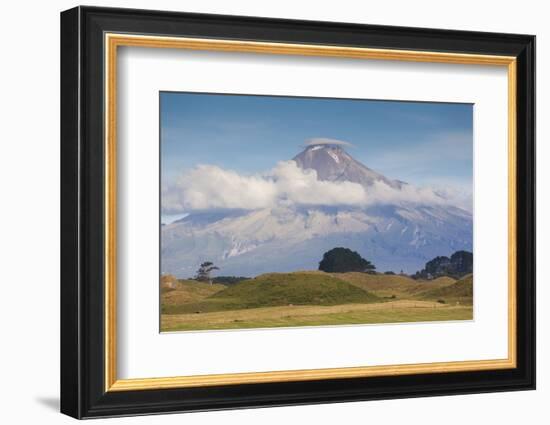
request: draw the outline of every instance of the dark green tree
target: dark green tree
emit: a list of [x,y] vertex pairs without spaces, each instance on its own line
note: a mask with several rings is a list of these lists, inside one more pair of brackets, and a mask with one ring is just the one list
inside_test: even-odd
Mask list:
[[324,253],[322,261],[319,264],[319,270],[327,272],[334,272],[338,273],[349,272],[372,272],[375,270],[375,266],[369,261],[361,257],[358,253],[347,248],[338,247]]
[[433,279],[442,276],[449,276],[457,279],[473,272],[473,256],[472,252],[462,250],[454,252],[450,257],[444,256],[438,256],[434,258],[426,263],[424,268],[411,277],[417,279]]
[[452,266],[449,258],[445,256],[438,256],[433,259],[429,261],[425,264],[425,272],[432,276],[444,275],[449,274]]
[[462,276],[473,272],[473,256],[472,252],[462,250],[460,251],[456,251],[450,258],[451,263],[454,265],[454,271],[457,275]]
[[208,282],[212,285],[212,280],[210,274],[211,272],[215,270],[219,270],[220,269],[211,262],[207,261],[202,263],[197,271],[197,273],[195,279],[198,281],[204,282]]

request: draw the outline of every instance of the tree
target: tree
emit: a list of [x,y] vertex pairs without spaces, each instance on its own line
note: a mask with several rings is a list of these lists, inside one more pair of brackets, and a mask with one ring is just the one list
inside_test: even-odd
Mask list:
[[434,276],[445,275],[449,274],[452,268],[452,264],[449,258],[445,256],[438,256],[433,259],[429,261],[425,264],[425,271],[428,276]]
[[438,256],[427,262],[424,268],[416,273],[412,278],[419,279],[433,279],[442,276],[449,276],[457,279],[473,272],[473,254],[468,251],[461,250],[454,253],[450,257],[444,256]]
[[462,276],[473,272],[473,256],[472,252],[462,250],[460,251],[456,251],[450,258],[451,263],[453,263],[456,274]]
[[374,272],[375,266],[369,261],[361,257],[358,253],[347,248],[338,247],[324,253],[322,261],[319,264],[319,270],[327,272]]
[[207,261],[202,263],[197,271],[197,273],[195,279],[202,282],[208,282],[212,285],[212,279],[211,281],[210,273],[215,270],[219,270],[220,269],[211,262]]

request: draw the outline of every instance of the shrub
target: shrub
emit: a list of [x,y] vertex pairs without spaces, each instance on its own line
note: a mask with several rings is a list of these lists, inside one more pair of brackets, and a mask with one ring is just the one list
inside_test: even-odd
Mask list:
[[236,284],[240,282],[251,278],[247,277],[239,276],[217,276],[212,279],[214,283],[222,284],[227,286]]

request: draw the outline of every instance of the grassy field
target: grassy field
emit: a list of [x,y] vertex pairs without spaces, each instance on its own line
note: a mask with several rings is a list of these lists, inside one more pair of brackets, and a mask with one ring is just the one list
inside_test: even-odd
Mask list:
[[421,293],[421,297],[424,299],[442,299],[448,302],[468,305],[472,305],[473,299],[473,275],[469,275],[449,285],[443,287],[437,288]]
[[303,271],[291,273],[270,273],[229,286],[180,280],[174,288],[161,290],[161,330],[169,331],[306,326],[462,320],[473,319],[472,296],[472,275],[457,281],[450,278],[440,278],[429,281],[419,281],[400,275],[373,275],[361,273],[345,273],[331,274],[315,271]]
[[194,302],[208,297],[227,288],[226,286],[218,284],[211,285],[188,280],[180,280],[175,288],[161,288],[161,294],[162,306],[167,308]]
[[[162,312],[168,314],[197,313],[206,313],[218,311],[238,310],[265,307],[296,305],[333,305],[355,303],[367,303],[378,302],[379,298],[367,291],[329,274],[314,274],[298,272],[294,273],[276,273],[266,274],[250,279],[203,297],[197,293],[195,297],[184,303],[176,304],[162,304]],[[215,285],[195,283],[194,285],[210,287]]]
[[456,281],[448,277],[442,277],[428,281],[415,280],[407,276],[397,275],[385,275],[379,274],[373,275],[362,273],[353,272],[351,273],[344,273],[340,274],[340,278],[360,288],[371,292],[379,297],[385,298],[392,297],[399,299],[409,299],[414,298],[427,291],[441,288],[450,285]]

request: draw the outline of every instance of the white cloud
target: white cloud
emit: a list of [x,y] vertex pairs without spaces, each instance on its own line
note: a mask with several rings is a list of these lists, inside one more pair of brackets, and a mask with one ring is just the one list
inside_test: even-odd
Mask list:
[[179,177],[175,184],[163,191],[163,211],[173,213],[191,210],[224,208],[235,209],[239,208],[248,209],[255,209],[264,208],[272,204],[273,200],[276,196],[276,188],[272,181],[261,176],[242,176],[235,172],[211,165],[200,165]]
[[162,195],[162,208],[164,214],[174,214],[195,210],[222,209],[245,209],[250,210],[275,207],[281,205],[341,206],[362,207],[378,204],[398,204],[405,203],[428,204],[453,204],[452,196],[426,188],[418,188],[411,185],[405,185],[400,189],[395,189],[380,181],[366,188],[359,184],[350,182],[333,182],[317,180],[317,173],[313,170],[303,170],[293,161],[283,161],[278,163],[274,169],[263,175],[241,175],[236,172],[211,165],[200,165],[181,175],[173,185],[164,188]]
[[349,143],[350,142],[335,139],[325,138],[312,138],[307,140],[304,146],[325,145],[351,146],[353,146],[353,144]]
[[455,206],[471,212],[473,211],[473,198],[472,185],[465,184],[461,184],[451,181],[445,182],[436,182],[432,187],[435,192],[446,199]]

